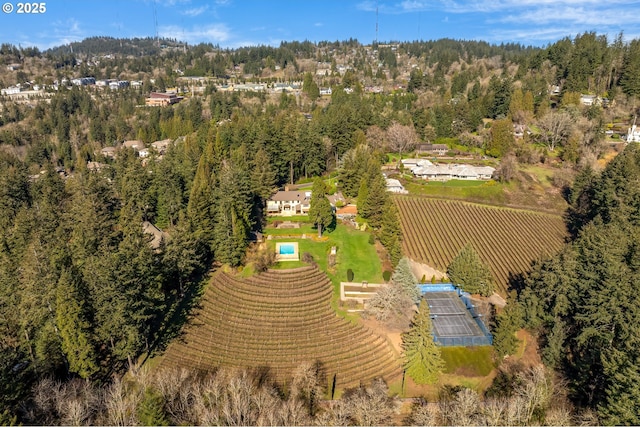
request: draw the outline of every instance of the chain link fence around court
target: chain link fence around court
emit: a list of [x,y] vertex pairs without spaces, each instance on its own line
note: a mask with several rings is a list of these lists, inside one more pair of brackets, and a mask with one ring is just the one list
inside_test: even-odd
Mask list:
[[443,346],[469,346],[492,345],[493,339],[471,299],[470,294],[462,291],[450,283],[441,284],[420,284],[416,285],[429,304],[431,312],[434,334],[434,341]]

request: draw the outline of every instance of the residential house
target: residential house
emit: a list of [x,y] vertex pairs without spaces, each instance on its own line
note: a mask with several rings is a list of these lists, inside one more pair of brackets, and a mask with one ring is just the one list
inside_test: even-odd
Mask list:
[[443,156],[449,151],[449,147],[445,144],[418,144],[416,151],[417,154]]
[[150,235],[152,238],[149,244],[152,249],[157,250],[159,249],[163,241],[166,241],[168,237],[168,234],[164,232],[148,221],[144,221],[142,224],[143,233]]
[[272,92],[274,93],[288,92],[287,93],[297,92],[301,89],[301,85],[298,83],[276,83],[273,85]]
[[237,84],[233,86],[233,91],[238,92],[260,92],[265,91],[267,85],[263,84],[259,84],[249,83],[247,84]]
[[475,166],[460,164],[438,164],[436,165],[418,166],[412,169],[413,175],[427,180],[442,181],[446,181],[454,179],[461,180],[488,180],[492,178],[495,168],[488,166]]
[[526,130],[526,125],[522,124],[513,124],[514,132],[514,136],[516,139],[520,139],[524,137],[524,134]]
[[80,86],[95,85],[97,80],[93,77],[84,77],[80,78],[76,78],[71,80],[72,85]]
[[626,135],[626,141],[627,143],[632,142],[640,142],[640,130],[636,125],[634,120],[634,124],[628,129],[627,137]]
[[329,201],[331,206],[335,209],[339,206],[343,206],[346,204],[346,200],[342,193],[340,192],[336,192],[335,194],[329,195],[326,196]]
[[103,163],[93,161],[89,161],[87,164],[87,169],[92,172],[99,172],[104,169],[107,165]]
[[109,87],[111,90],[115,90],[122,89],[129,87],[129,82],[125,80],[121,80],[117,81],[113,81],[109,83]]
[[398,179],[386,178],[386,190],[397,194],[408,194],[408,192],[403,186]]
[[305,215],[309,213],[311,195],[311,191],[279,191],[267,201],[267,213],[273,215],[296,215],[300,214]]
[[582,105],[587,106],[598,105],[600,100],[599,99],[596,95],[592,95],[582,94],[580,96],[580,101]]
[[156,141],[150,144],[160,155],[166,154],[165,153],[169,147],[173,142],[173,140],[171,139],[166,139],[162,140]]
[[146,147],[145,146],[143,142],[144,141],[136,140],[128,140],[123,142],[122,146],[126,148],[131,148],[135,151],[138,152]]
[[4,88],[0,90],[0,94],[3,95],[8,95],[17,94],[21,92],[21,88],[17,86],[12,86],[8,88]]
[[105,147],[101,149],[101,153],[104,157],[115,158],[117,149],[116,147]]
[[351,220],[355,219],[358,213],[358,210],[356,205],[350,204],[336,210],[336,218],[342,220]]
[[179,96],[175,93],[171,93],[165,92],[166,93],[155,92],[151,92],[149,96],[145,101],[145,105],[150,106],[166,106],[174,104],[179,102],[184,98]]

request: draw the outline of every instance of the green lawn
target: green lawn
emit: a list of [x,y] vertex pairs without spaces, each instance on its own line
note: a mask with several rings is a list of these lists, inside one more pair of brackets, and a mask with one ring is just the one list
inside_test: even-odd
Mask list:
[[311,224],[305,223],[307,224],[301,224],[299,228],[289,228],[279,229],[271,228],[267,229],[268,233],[266,234],[275,235],[297,235],[308,234],[317,235],[317,229],[314,229]]
[[279,222],[287,221],[294,222],[309,223],[310,221],[309,216],[307,215],[296,215],[292,216],[268,216],[267,219],[267,224],[271,224],[276,221],[281,221]]
[[[324,234],[325,241],[318,241],[310,239],[292,238],[286,240],[298,242],[300,255],[306,252],[310,253],[319,267],[328,274],[336,290],[336,296],[339,292],[339,282],[347,280],[347,269],[353,269],[355,281],[367,281],[373,283],[382,283],[382,265],[373,245],[369,244],[370,233],[357,230],[342,224],[338,224],[335,230]],[[274,268],[294,268],[303,265],[302,261],[298,262],[287,261],[278,263]],[[295,229],[287,230],[276,230],[268,228],[263,231],[265,235],[278,235],[280,231],[286,231],[290,234],[300,231]],[[330,251],[334,245],[337,249],[335,266],[331,268],[328,262]],[[275,248],[275,242],[280,240],[273,239],[269,241],[270,245]],[[307,234],[316,235],[317,231],[313,230]]]
[[468,376],[485,376],[489,374],[494,367],[493,356],[493,347],[489,346],[475,346],[473,347],[441,347],[441,353],[442,357],[445,362],[445,373],[452,374],[458,374]]
[[411,180],[405,184],[405,188],[412,194],[443,198],[458,199],[493,204],[504,204],[506,200],[504,189],[506,184],[501,184],[494,181],[476,181],[454,180],[443,182],[432,182],[421,180]]

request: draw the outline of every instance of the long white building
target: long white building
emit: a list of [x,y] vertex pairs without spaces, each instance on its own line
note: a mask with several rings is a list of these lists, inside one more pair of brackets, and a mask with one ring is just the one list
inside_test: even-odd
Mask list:
[[427,160],[418,160],[410,169],[414,176],[429,180],[442,181],[446,181],[454,179],[463,180],[488,180],[492,178],[495,168],[488,166],[476,166],[461,164],[434,164]]

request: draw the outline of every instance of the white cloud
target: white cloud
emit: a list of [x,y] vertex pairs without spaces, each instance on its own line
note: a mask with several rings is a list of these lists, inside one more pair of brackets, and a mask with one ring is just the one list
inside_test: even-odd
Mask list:
[[82,40],[88,36],[81,26],[80,22],[73,18],[69,18],[63,21],[60,20],[52,22],[50,27],[37,34],[37,37],[42,40],[47,40],[46,43],[37,44],[40,49],[46,49],[57,46],[66,45],[72,42],[77,42]]
[[315,25],[313,26],[318,27],[323,27],[324,24],[321,22],[317,22],[313,24]]
[[188,9],[180,12],[183,15],[191,17],[195,17],[200,15],[207,11],[209,8],[208,4],[200,7]]
[[164,26],[158,28],[158,32],[161,37],[172,38],[194,44],[201,42],[222,43],[229,41],[231,37],[231,32],[225,24],[212,24],[207,26],[195,27],[189,29],[174,25]]

